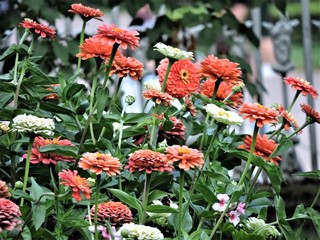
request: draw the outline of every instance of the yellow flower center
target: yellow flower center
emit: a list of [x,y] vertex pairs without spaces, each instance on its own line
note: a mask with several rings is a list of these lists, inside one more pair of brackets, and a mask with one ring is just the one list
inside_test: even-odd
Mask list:
[[73,179],[74,184],[77,185],[84,185],[86,181],[87,180],[79,176],[75,176]]
[[190,154],[191,153],[191,149],[187,148],[180,148],[176,151],[178,151],[178,155],[180,156],[184,154]]
[[120,32],[119,33],[123,31],[122,29],[115,27],[112,29],[116,32]]
[[179,72],[180,78],[183,82],[184,83],[186,84],[189,83],[189,79],[188,81],[189,75],[190,75],[188,71],[184,69],[183,69]]

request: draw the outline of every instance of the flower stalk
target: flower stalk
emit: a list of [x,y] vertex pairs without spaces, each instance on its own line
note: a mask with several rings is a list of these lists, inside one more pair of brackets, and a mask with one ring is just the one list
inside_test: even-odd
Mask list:
[[182,229],[183,213],[183,199],[184,181],[184,177],[185,171],[182,169],[180,169],[179,186],[179,213],[178,230],[178,239],[181,239]]
[[151,178],[151,174],[149,174],[145,173],[145,178],[143,194],[142,199],[142,207],[143,205],[142,214],[142,218],[140,222],[140,224],[145,224],[146,216],[146,210],[148,202],[148,197],[150,189]]
[[96,187],[95,202],[94,219],[95,240],[96,240],[100,239],[98,238],[97,225],[98,206],[99,202],[99,196],[101,180],[101,175],[96,175]]
[[[82,26],[82,28],[80,38],[79,46],[81,46],[81,44],[82,44],[84,40],[84,35],[86,26],[86,22],[84,19]],[[81,63],[81,57],[78,57],[77,69],[77,73],[81,72],[80,71]]]

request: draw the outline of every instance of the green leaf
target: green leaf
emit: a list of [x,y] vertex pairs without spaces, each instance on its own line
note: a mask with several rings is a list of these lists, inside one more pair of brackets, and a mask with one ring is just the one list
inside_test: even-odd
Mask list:
[[[35,201],[38,201],[42,194],[43,196],[44,192],[43,190],[33,177],[31,177],[30,180],[31,180],[30,195],[34,200],[35,198]],[[41,201],[43,201],[44,198],[43,197]]]
[[129,124],[139,123],[147,120],[151,119],[151,118],[150,114],[144,113],[127,113],[129,114],[125,114],[125,116],[123,118],[124,123]]
[[32,240],[32,235],[30,230],[28,226],[25,226],[21,234],[24,240]]
[[125,192],[118,189],[109,189],[110,192],[116,197],[124,203],[127,204],[133,208],[137,209],[139,211],[137,212],[142,212],[142,204],[139,200]]
[[205,240],[210,240],[209,236],[203,229],[199,229],[199,230],[192,232],[192,234],[190,234],[190,236],[186,239],[189,240],[200,240],[198,239]]
[[242,190],[241,186],[239,186],[235,185],[231,183],[227,185],[226,194],[230,195],[234,193],[235,192],[240,192]]
[[44,4],[44,0],[24,0],[23,3],[27,5],[29,8],[33,10],[37,13],[38,13],[40,9],[41,9],[43,4]]
[[75,115],[75,112],[73,110],[63,107],[59,106],[55,104],[46,102],[45,104],[45,102],[41,102],[40,104],[40,108],[43,110],[55,113],[70,115]]
[[286,213],[284,200],[279,196],[275,196],[275,204],[277,220],[279,221],[280,220],[286,219]]
[[69,59],[67,47],[63,46],[63,45],[56,41],[53,41],[52,43],[53,47],[53,51],[57,58],[60,58],[61,62],[65,65],[69,63],[68,62]]
[[151,205],[147,206],[147,212],[160,213],[177,213],[178,211],[179,210],[169,207],[171,206],[159,205]]
[[272,163],[268,162],[264,164],[264,169],[271,182],[273,188],[277,195],[279,195],[280,194],[281,184],[283,180],[283,177],[281,169],[277,166]]
[[38,230],[44,222],[46,217],[46,212],[47,206],[45,204],[41,204],[37,203],[39,204],[33,204],[32,207],[32,218],[33,224],[36,230]]
[[49,145],[43,146],[38,149],[40,153],[54,153],[63,156],[67,156],[78,157],[78,148],[75,146],[62,146],[55,144],[51,144]]
[[67,100],[69,100],[75,95],[79,92],[85,89],[85,85],[76,83],[71,83],[67,85],[63,90],[63,97]]
[[317,232],[318,237],[320,238],[320,213],[316,210],[312,208],[309,208],[308,210],[309,216],[310,216],[315,228]]
[[[188,233],[192,228],[192,218],[189,212],[190,211],[186,211],[182,220],[182,231],[184,231]],[[177,213],[172,213],[168,218],[168,220],[169,224],[173,225],[175,229],[178,229],[179,219],[179,214]]]
[[304,177],[313,178],[320,178],[320,170],[317,170],[313,171],[303,172],[292,174],[295,175]]
[[293,141],[292,140],[285,137],[283,137],[280,141],[278,145],[274,151],[270,156],[269,158],[271,159],[272,158],[275,156],[280,155],[287,151],[288,149],[292,148],[293,144]]
[[23,44],[19,45],[15,44],[12,44],[0,57],[0,61],[2,61],[6,60],[12,56],[16,53],[18,53],[22,55],[23,55],[27,54],[28,48],[27,46]]
[[293,230],[289,224],[285,219],[280,219],[282,220],[278,221],[279,226],[281,230],[281,231],[284,235],[287,240],[291,240],[296,239],[295,236],[295,234]]
[[46,74],[34,63],[30,61],[28,61],[28,68],[33,76],[43,80],[46,84],[51,84],[55,83],[51,80],[51,78],[46,75],[48,74]]
[[23,190],[16,189],[18,190],[14,190],[12,196],[15,199],[19,199],[23,198],[27,200],[32,202],[36,200],[30,196],[30,195],[25,192],[21,191]]
[[218,173],[207,171],[203,171],[204,174],[211,178],[224,183],[230,183],[231,181],[228,177],[220,173]]
[[107,105],[108,102],[109,90],[108,88],[99,88],[97,92],[96,103],[97,101],[97,121],[99,122],[102,116],[102,113]]
[[198,184],[197,183],[196,188],[199,192],[201,192],[202,195],[205,200],[209,203],[213,203],[213,202],[215,199],[215,195],[213,191],[214,190],[212,190],[207,186],[203,184]]

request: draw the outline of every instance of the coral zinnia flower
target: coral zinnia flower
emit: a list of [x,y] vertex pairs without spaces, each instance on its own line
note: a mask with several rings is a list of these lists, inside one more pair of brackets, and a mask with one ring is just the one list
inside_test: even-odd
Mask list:
[[184,103],[186,110],[190,112],[191,116],[195,117],[197,115],[197,111],[193,103],[191,96],[186,96],[184,99]]
[[[180,60],[175,62],[174,62],[170,70],[166,84],[165,91],[174,97],[181,98],[185,96],[190,95],[190,93],[194,92],[198,89],[200,81],[200,77],[197,71],[198,71],[197,67],[194,63],[189,60]],[[167,57],[160,62],[160,64],[156,69],[158,74],[160,83],[162,84],[164,79],[165,74],[168,66],[169,61]]]
[[306,104],[301,104],[301,109],[309,118],[310,123],[316,122],[320,124],[320,113],[314,110],[310,105]]
[[102,24],[104,25],[98,27],[97,31],[98,31],[95,37],[97,37],[105,39],[109,45],[113,46],[115,42],[116,43],[119,44],[121,48],[126,49],[127,49],[127,45],[128,46],[135,51],[135,47],[139,47],[139,43],[140,37],[136,37],[140,34],[136,31],[130,30],[132,31],[130,31],[116,27],[113,23],[109,26],[105,24]]
[[[64,140],[60,140],[59,141],[60,137],[53,139],[45,139],[42,137],[36,137],[33,144],[33,149],[32,147],[30,161],[33,164],[43,163],[44,164],[48,164],[52,163],[52,164],[56,165],[57,161],[63,161],[68,162],[75,161],[74,157],[68,156],[62,156],[55,153],[43,153],[39,152],[39,148],[43,146],[49,145],[68,146],[74,146],[70,141],[66,139]],[[23,158],[27,158],[27,154],[23,154]]]
[[[96,37],[86,38],[85,41],[80,45],[81,52],[80,52],[76,54],[77,57],[81,57],[82,60],[86,60],[92,58],[99,57],[104,60],[105,60],[109,59],[112,51],[112,46],[108,45],[107,41],[104,39],[98,38]],[[116,55],[117,56],[122,56],[122,54],[118,51],[117,50]]]
[[85,197],[85,198],[89,200],[91,192],[90,185],[91,184],[87,183],[87,179],[85,178],[80,177],[77,170],[72,171],[68,169],[69,170],[62,170],[62,172],[59,172],[59,178],[65,182],[62,181],[60,184],[71,187],[73,192],[72,197],[77,200],[76,201],[80,202],[81,201],[81,197],[80,193],[82,193]]
[[101,17],[105,14],[99,9],[97,9],[85,6],[80,3],[76,4],[72,4],[71,6],[71,9],[68,10],[68,12],[72,12],[72,13],[81,15],[81,17],[85,20],[83,21],[88,21],[92,18],[94,18],[98,20],[103,21],[100,17]]
[[308,94],[314,98],[315,99],[319,98],[318,97],[318,93],[316,89],[307,81],[303,79],[296,77],[296,78],[289,76],[284,78],[284,82],[289,85],[291,85],[292,88],[298,91],[301,91],[302,95],[305,96]]
[[235,84],[241,81],[241,78],[242,72],[240,68],[238,63],[231,62],[227,59],[220,59],[216,57],[213,55],[209,55],[209,56],[202,61],[201,60],[200,67],[200,74],[205,77],[207,78],[211,78],[215,81],[218,80],[230,82],[234,84]]
[[248,103],[248,102],[243,104],[239,111],[239,114],[243,114],[243,119],[249,119],[250,123],[256,121],[257,126],[260,128],[264,126],[266,124],[272,124],[277,123],[278,119],[278,113],[275,109],[266,107],[258,103]]
[[165,155],[161,153],[146,149],[144,150],[139,150],[134,152],[128,159],[128,164],[125,168],[132,172],[140,171],[144,171],[148,174],[150,174],[154,171],[163,172],[163,171],[172,172],[173,168],[168,161]]
[[169,161],[174,162],[178,161],[179,163],[179,168],[186,170],[190,170],[188,169],[193,168],[196,166],[200,168],[204,162],[203,155],[199,150],[195,149],[189,148],[186,146],[173,145],[166,148],[165,153],[166,151],[166,155],[169,160]]
[[[215,100],[222,102],[231,92],[232,94],[232,90],[235,85],[231,83],[225,82],[221,82],[217,91]],[[215,79],[209,78],[201,85],[200,89],[200,93],[210,98],[212,97],[215,85]],[[225,103],[230,104],[236,107],[239,107],[243,102],[243,96],[242,92],[237,92],[232,95]]]
[[[120,202],[116,202],[111,201],[99,204],[98,205],[97,219],[101,222],[110,221],[112,225],[119,224],[129,223],[132,222],[132,213],[130,209],[127,206]],[[90,214],[92,218],[94,217],[95,207],[94,205],[90,210]]]
[[52,39],[55,37],[56,33],[56,31],[52,28],[48,26],[41,24],[38,23],[30,19],[26,18],[20,23],[20,27],[21,26],[26,29],[30,29],[31,32],[37,35],[39,35],[43,38],[47,38],[47,37]]
[[17,218],[21,216],[21,213],[19,207],[13,202],[9,200],[4,198],[0,198],[0,233],[4,230],[10,231],[14,229],[17,225],[21,223],[21,222],[22,221]]
[[122,56],[123,57],[118,57],[114,59],[110,73],[110,75],[115,74],[116,74],[120,77],[124,77],[128,75],[132,78],[132,79],[137,80],[141,79],[143,74],[144,66],[141,62],[136,59],[135,58]]
[[11,196],[10,191],[9,193],[8,187],[6,183],[7,182],[5,182],[1,180],[0,181],[0,198],[6,198]]
[[[286,110],[284,108],[282,105],[279,105],[277,108],[280,114],[283,118],[284,129],[288,131],[291,126],[296,130],[300,128],[299,127],[296,120],[293,115]],[[301,131],[298,133],[302,133]]]
[[173,101],[173,97],[169,94],[168,93],[164,93],[160,91],[152,89],[151,89],[143,92],[143,97],[148,100],[152,100],[157,104],[161,104],[165,106],[170,106],[172,101]]
[[109,176],[113,176],[120,173],[121,164],[118,158],[113,157],[109,154],[101,153],[97,152],[95,153],[91,153],[87,152],[86,154],[85,152],[79,162],[79,167],[80,167],[85,170],[89,169],[91,173],[92,172],[96,174],[101,174],[104,170]]
[[[266,161],[267,161],[272,152],[273,152],[278,145],[279,144],[276,144],[274,140],[270,139],[268,139],[268,136],[264,134],[262,138],[258,133],[257,135],[255,147],[253,154],[261,157]],[[243,140],[243,144],[238,146],[238,148],[243,149],[250,151],[251,146],[252,142],[252,136],[245,136]],[[278,162],[282,159],[278,156],[276,156],[269,160],[269,161],[274,163],[274,164],[278,165],[279,164]]]

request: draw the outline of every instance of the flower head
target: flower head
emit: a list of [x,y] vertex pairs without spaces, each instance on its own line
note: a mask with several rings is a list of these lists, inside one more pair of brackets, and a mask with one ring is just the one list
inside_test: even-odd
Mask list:
[[135,223],[132,223],[128,224],[124,224],[118,231],[118,232],[122,237],[123,240],[135,239],[144,240],[160,240],[164,238],[163,234],[162,234],[158,228],[143,225],[133,224]]
[[296,77],[297,78],[289,76],[284,78],[284,82],[289,85],[291,85],[292,88],[298,91],[301,91],[302,95],[305,96],[309,94],[311,96],[315,99],[319,98],[318,97],[318,93],[316,89],[307,81],[303,79]]
[[226,208],[228,204],[228,202],[230,198],[227,194],[217,194],[217,196],[216,196],[219,201],[218,203],[214,203],[212,207],[215,211],[223,212]]
[[184,102],[186,110],[190,112],[188,113],[192,114],[190,115],[194,117],[197,115],[197,111],[193,103],[191,96],[187,96],[184,98]]
[[79,162],[79,167],[85,170],[88,170],[98,175],[102,173],[103,171],[107,173],[107,175],[112,176],[113,176],[120,173],[121,164],[118,158],[113,157],[109,154],[101,153],[97,152],[95,153],[91,153],[87,152],[82,155],[82,157]]
[[0,135],[7,133],[11,130],[10,129],[8,125],[4,123],[0,122]]
[[311,123],[315,122],[320,124],[320,113],[314,110],[310,105],[306,104],[301,104],[300,107],[301,105],[301,110],[305,113],[307,117],[307,121],[309,121]]
[[161,91],[161,85],[159,81],[157,80],[159,79],[151,79],[153,80],[149,80],[144,83],[144,86],[145,90],[154,90]]
[[[276,156],[270,159],[269,158],[271,154],[275,149],[278,145],[279,144],[276,144],[274,140],[270,139],[269,140],[267,135],[263,135],[263,137],[261,137],[258,133],[256,140],[255,148],[253,153],[254,155],[262,157],[265,161],[269,161],[274,163],[274,164],[278,165],[279,164],[278,162],[282,159],[278,156]],[[243,140],[243,144],[239,145],[239,148],[244,149],[248,151],[250,151],[251,146],[252,142],[252,137],[250,136],[245,136]]]
[[[285,130],[289,130],[290,127],[292,127],[296,130],[299,129],[299,124],[298,126],[297,121],[291,113],[284,109],[285,108],[281,105],[280,104],[277,108],[277,109],[279,112],[283,119],[284,128]],[[298,132],[301,133],[301,132],[302,131]]]
[[136,47],[139,47],[139,43],[140,37],[136,37],[140,34],[136,31],[130,31],[116,27],[114,24],[108,25],[104,24],[101,26],[99,26],[97,30],[99,32],[94,36],[106,40],[107,44],[113,46],[115,42],[116,43],[119,44],[121,48],[126,49],[128,45],[131,49],[135,50]]
[[219,107],[214,104],[207,104],[204,108],[210,116],[212,116],[216,121],[229,125],[240,125],[243,121],[242,119],[237,113],[225,110],[225,109]]
[[75,14],[79,14],[84,20],[84,21],[88,21],[92,18],[102,21],[104,21],[100,18],[105,14],[99,9],[97,9],[82,5],[83,4],[79,3],[77,4],[73,4],[71,5],[71,9],[68,10],[68,12],[71,12]]
[[170,162],[179,162],[179,165],[178,165],[180,169],[188,170],[197,166],[197,167],[201,168],[201,167],[204,162],[204,157],[202,153],[198,150],[196,149],[190,148],[186,146],[173,145],[166,148],[165,152],[167,157]]
[[228,213],[229,217],[229,221],[235,226],[237,226],[240,221],[240,214],[236,211],[231,211]]
[[143,74],[144,69],[144,65],[139,61],[135,58],[122,56],[123,57],[119,57],[115,58],[109,75],[116,74],[120,77],[124,77],[128,75],[132,78],[132,79],[137,80],[141,79]]
[[[112,225],[128,223],[132,222],[132,213],[130,209],[125,205],[123,203],[119,202],[108,201],[100,204],[98,204],[98,210],[97,215],[99,223],[100,222],[110,221]],[[93,206],[90,211],[90,214],[93,219],[94,216],[95,206]]]
[[6,198],[11,196],[11,194],[8,189],[8,187],[6,183],[7,182],[5,182],[1,180],[0,181],[0,198]]
[[53,131],[55,127],[54,123],[52,119],[45,118],[41,118],[31,115],[23,114],[17,116],[13,119],[12,130],[17,132],[30,134],[31,133],[39,135],[46,135],[50,136],[53,135]]
[[21,220],[18,218],[22,215],[21,214],[19,207],[13,202],[9,200],[4,198],[0,198],[0,233],[4,230],[10,231],[14,229],[17,225],[21,223]]
[[52,28],[48,26],[41,24],[38,23],[30,19],[26,18],[20,23],[20,26],[26,29],[28,29],[33,33],[36,35],[40,35],[43,38],[49,38],[53,39],[55,37],[56,33],[56,31]]
[[145,99],[154,101],[157,104],[161,104],[165,106],[171,106],[172,100],[173,102],[173,98],[170,94],[159,91],[158,90],[150,89],[151,90],[146,90],[143,92],[143,96]]
[[248,102],[243,104],[243,105],[240,109],[239,114],[243,114],[243,119],[249,119],[250,123],[256,121],[257,126],[260,128],[264,126],[266,124],[273,124],[277,123],[278,119],[278,113],[275,109],[266,107],[258,103],[248,103]]
[[263,237],[263,239],[270,239],[275,238],[280,236],[280,234],[276,228],[276,227],[266,223],[265,222],[263,219],[259,219],[254,217],[251,217],[247,219],[244,225],[245,230],[250,233],[253,233],[259,235]]
[[76,201],[80,202],[81,200],[81,192],[85,197],[85,198],[89,200],[91,192],[90,185],[87,181],[87,179],[85,178],[80,177],[77,170],[72,171],[68,169],[69,170],[61,170],[63,171],[59,173],[59,178],[62,180],[60,184],[71,187],[73,192],[72,197],[77,200]]
[[[189,95],[193,92],[197,91],[200,81],[200,77],[197,71],[198,71],[197,67],[194,63],[189,60],[180,60],[175,62],[174,62],[170,70],[166,84],[165,91],[174,97],[179,98]],[[160,83],[162,84],[164,80],[165,74],[168,66],[169,60],[166,58],[161,61],[159,66],[157,67],[157,71],[159,78]]]
[[242,202],[241,202],[237,205],[236,210],[237,212],[242,215],[243,214],[245,213],[245,206],[246,204]]
[[[31,151],[30,163],[35,164],[41,163],[46,164],[52,164],[56,165],[57,162],[60,161],[68,162],[75,161],[75,158],[71,156],[62,156],[58,154],[54,153],[41,153],[38,148],[48,145],[69,146],[74,146],[68,139],[60,140],[60,137],[52,139],[45,139],[42,137],[36,137],[34,140],[33,147]],[[27,158],[27,154],[23,154],[23,158]]]
[[159,42],[160,43],[155,44],[155,50],[159,52],[165,56],[166,57],[178,60],[186,59],[191,60],[193,59],[193,53],[184,51],[177,48],[172,47]]

